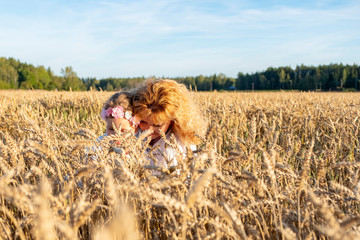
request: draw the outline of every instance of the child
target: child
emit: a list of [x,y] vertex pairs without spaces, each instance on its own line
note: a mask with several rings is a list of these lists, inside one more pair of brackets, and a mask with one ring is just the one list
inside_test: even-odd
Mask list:
[[[135,94],[133,104],[136,116],[140,118],[139,128],[143,131],[149,130],[151,139],[150,145],[154,150],[152,153],[154,157],[150,161],[150,165],[159,166],[165,168],[169,168],[178,164],[176,157],[179,152],[185,155],[187,147],[194,151],[196,148],[194,144],[198,144],[201,139],[199,138],[205,131],[206,125],[191,97],[191,93],[187,90],[185,86],[174,81],[165,79],[165,80],[146,81],[144,85],[138,88]],[[161,136],[161,132],[165,134],[167,141],[173,136],[176,141],[176,146],[170,147]]]
[[114,127],[122,133],[134,133],[139,124],[139,120],[133,115],[133,110],[132,103],[133,93],[124,91],[122,92],[116,93],[110,97],[104,105],[101,114],[102,119],[106,122],[106,133],[98,139],[101,140],[106,136],[112,135],[116,133]]
[[[125,135],[129,134],[133,134],[137,131],[139,120],[133,113],[133,109],[132,105],[133,93],[124,91],[113,94],[105,103],[101,113],[101,117],[106,123],[106,133],[98,138],[97,141],[99,142],[110,136],[115,134],[118,131]],[[119,140],[115,142],[110,142],[115,146],[111,149],[118,153],[121,153],[121,143]],[[89,157],[92,161],[96,161],[98,158],[97,154]],[[100,146],[91,149],[96,152],[101,150]]]

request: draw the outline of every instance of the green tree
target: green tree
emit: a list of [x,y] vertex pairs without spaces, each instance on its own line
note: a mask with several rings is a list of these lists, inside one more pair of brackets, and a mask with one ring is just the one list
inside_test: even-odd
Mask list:
[[35,67],[31,65],[24,64],[20,66],[19,75],[19,82],[20,86],[19,87],[23,89],[42,89],[42,84],[37,81],[37,78],[35,72]]
[[224,85],[224,89],[227,90],[229,90],[233,87],[235,87],[235,79],[231,78],[226,78]]
[[64,82],[62,86],[62,89],[67,90],[76,90],[74,91],[80,90],[84,90],[84,86],[83,83],[74,71],[71,66],[67,66],[66,68],[61,70],[61,72],[65,81]]
[[351,81],[351,83],[349,83],[348,87],[352,87],[356,89],[357,91],[358,85],[357,87],[358,82],[357,82],[359,77],[358,76],[357,68],[355,64],[354,65],[350,67],[350,72],[349,70],[350,74],[349,78]]
[[190,88],[191,86],[192,90],[194,88],[196,83],[195,82],[195,78],[193,77],[187,76],[186,78],[181,81],[179,81],[183,83]]
[[346,83],[347,77],[347,73],[346,68],[344,68],[342,74],[342,76],[340,82],[340,87],[342,90],[343,87]]
[[64,90],[63,87],[65,83],[65,79],[63,77],[59,76],[53,76],[52,79],[52,81],[50,85],[51,87],[49,88],[59,90]]
[[273,90],[276,89],[280,89],[280,81],[278,71],[276,68],[269,67],[264,73],[264,74],[270,83],[269,89]]
[[106,91],[113,91],[114,89],[113,85],[109,82],[107,82],[107,84],[105,88]]
[[87,90],[96,90],[98,88],[99,82],[96,78],[84,78],[86,79],[82,79],[82,81],[86,87]]
[[48,71],[42,66],[41,66],[37,68],[36,75],[37,80],[43,87],[43,89],[47,89],[48,90],[53,89],[51,84],[52,80],[50,76],[49,75]]
[[0,58],[0,80],[2,83],[0,87],[1,88],[18,88],[18,75],[17,71],[10,63],[6,58]]
[[244,90],[246,89],[245,86],[246,85],[245,82],[245,77],[244,73],[240,72],[239,72],[235,81],[235,87],[240,90]]
[[286,78],[286,74],[284,69],[282,68],[281,68],[278,74],[279,75],[279,79],[280,85],[282,89],[285,89]]

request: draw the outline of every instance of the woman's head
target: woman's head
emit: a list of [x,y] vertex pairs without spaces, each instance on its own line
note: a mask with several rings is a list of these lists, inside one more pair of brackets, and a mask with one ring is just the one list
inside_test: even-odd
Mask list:
[[197,134],[201,135],[206,126],[193,101],[191,94],[184,85],[172,80],[157,80],[153,81],[148,81],[142,86],[138,88],[135,94],[133,104],[136,115],[141,119],[139,127],[143,130],[149,129],[153,130],[152,139],[156,138],[160,136],[159,131],[166,133],[169,129],[182,141],[185,143],[197,143],[200,139],[195,135]]
[[102,109],[101,116],[106,122],[106,133],[109,135],[114,134],[118,128],[122,132],[134,132],[138,124],[136,117],[134,117],[132,103],[133,94],[129,92],[122,92],[116,93],[110,97],[104,105],[104,108]]

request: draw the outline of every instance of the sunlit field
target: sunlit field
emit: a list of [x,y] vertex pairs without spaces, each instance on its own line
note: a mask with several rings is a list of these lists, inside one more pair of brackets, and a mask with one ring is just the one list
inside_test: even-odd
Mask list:
[[146,140],[132,136],[126,140],[119,134],[114,137],[122,141],[127,154],[115,152],[108,140],[97,142],[96,138],[104,133],[105,123],[99,118],[102,105],[112,92],[56,92],[34,91],[0,91],[0,238],[5,239],[343,239],[360,239],[360,207],[359,177],[360,161],[359,142],[360,112],[360,94],[356,93],[245,92],[194,93],[194,97],[199,104],[208,124],[208,130],[196,153],[189,152],[176,169],[158,169],[162,174],[156,177],[151,174],[154,169],[145,161],[144,155]]

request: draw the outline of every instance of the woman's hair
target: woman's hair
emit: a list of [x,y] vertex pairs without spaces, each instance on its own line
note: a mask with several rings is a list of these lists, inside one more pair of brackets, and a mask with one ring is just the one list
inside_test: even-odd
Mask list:
[[105,102],[104,107],[105,110],[111,107],[112,108],[116,107],[117,106],[122,106],[124,109],[124,111],[131,111],[133,114],[133,105],[132,107],[133,93],[131,92],[123,91],[114,94]]
[[147,81],[135,91],[133,106],[134,106],[135,114],[142,119],[150,117],[155,124],[162,123],[169,120],[173,121],[172,132],[185,144],[197,143],[201,142],[199,136],[202,136],[206,128],[206,125],[204,120],[192,98],[192,94],[186,89],[185,85],[177,83],[176,81],[167,79],[162,79],[158,80],[153,80]]

